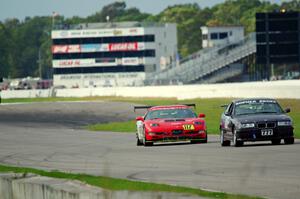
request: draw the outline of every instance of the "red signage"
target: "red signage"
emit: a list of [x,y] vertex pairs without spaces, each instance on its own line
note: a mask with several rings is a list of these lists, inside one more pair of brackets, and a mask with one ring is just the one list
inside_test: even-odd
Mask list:
[[109,44],[109,51],[137,51],[138,49],[138,43],[136,42],[133,42],[129,43],[113,43]]
[[81,46],[79,45],[55,45],[53,46],[52,47],[52,52],[53,54],[58,53],[77,53],[81,52]]
[[64,60],[59,62],[59,66],[80,66],[81,65],[80,60]]

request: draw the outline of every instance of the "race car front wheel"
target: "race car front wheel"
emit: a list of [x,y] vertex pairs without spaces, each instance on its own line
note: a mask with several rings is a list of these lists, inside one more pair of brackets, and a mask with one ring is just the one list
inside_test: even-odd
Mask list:
[[153,146],[153,142],[151,142],[147,141],[146,136],[144,131],[144,137],[143,142],[144,146]]
[[136,135],[137,142],[137,146],[139,146],[143,145],[143,142],[142,141],[139,137],[138,132]]
[[137,140],[137,146],[140,146],[144,144],[139,140],[139,139],[138,137]]
[[230,140],[225,140],[224,137],[224,132],[221,128],[220,133],[220,138],[221,146],[230,146]]
[[290,138],[285,138],[284,141],[285,144],[294,144],[294,138],[292,137]]
[[243,141],[241,141],[237,140],[237,132],[234,128],[233,130],[233,144],[235,147],[239,147],[243,145]]

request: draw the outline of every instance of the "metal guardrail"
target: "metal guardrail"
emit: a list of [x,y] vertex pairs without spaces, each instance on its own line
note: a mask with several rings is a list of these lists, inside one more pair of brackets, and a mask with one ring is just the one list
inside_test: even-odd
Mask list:
[[238,42],[226,44],[222,46],[206,49],[201,50],[180,61],[180,64],[172,68],[149,75],[147,81],[152,82],[164,80],[172,81],[174,80],[186,83],[192,82],[204,77],[220,69],[236,62],[241,59],[250,55],[256,52],[256,41],[255,34],[253,33],[244,39]]

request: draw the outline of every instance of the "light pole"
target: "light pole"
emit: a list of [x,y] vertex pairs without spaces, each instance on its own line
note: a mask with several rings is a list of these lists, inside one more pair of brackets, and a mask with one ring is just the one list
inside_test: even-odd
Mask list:
[[37,60],[39,67],[39,76],[41,80],[42,78],[42,52],[41,54],[42,45],[40,45],[38,53],[38,62]]
[[[45,36],[48,38],[44,41],[43,39],[39,47],[38,52],[38,58],[37,62],[38,66],[38,71],[40,79],[42,79],[43,73],[43,60],[45,57],[44,58],[42,52],[43,47],[46,47],[47,45],[47,43],[50,36],[51,38],[51,29],[50,32],[46,30],[44,30],[41,37]],[[44,54],[45,56],[45,53]]]

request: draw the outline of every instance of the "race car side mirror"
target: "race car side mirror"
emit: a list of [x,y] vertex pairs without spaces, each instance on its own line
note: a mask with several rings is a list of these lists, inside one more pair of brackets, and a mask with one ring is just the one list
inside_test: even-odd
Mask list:
[[229,112],[225,112],[224,115],[227,116],[231,116]]
[[285,111],[285,113],[287,113],[291,112],[291,109],[290,108],[286,108]]
[[137,118],[136,116],[136,121],[144,121],[144,118],[142,116],[138,116]]
[[199,118],[205,118],[206,115],[202,113],[200,113],[199,116]]

